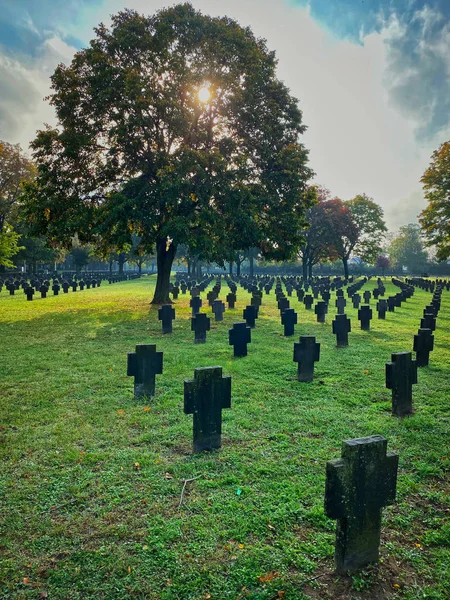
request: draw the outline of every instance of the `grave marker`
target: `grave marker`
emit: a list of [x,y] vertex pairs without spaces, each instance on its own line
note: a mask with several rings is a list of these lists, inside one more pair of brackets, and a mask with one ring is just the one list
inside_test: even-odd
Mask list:
[[144,396],[154,396],[155,392],[155,378],[156,374],[162,374],[163,370],[163,352],[156,352],[156,345],[152,344],[137,344],[135,353],[128,353],[128,357],[127,376],[134,376],[134,395],[136,398]]
[[298,363],[297,380],[303,382],[309,382],[313,380],[314,374],[314,363],[320,360],[320,344],[316,342],[315,336],[300,336],[300,341],[294,344],[294,350],[293,361]]
[[393,414],[400,417],[411,414],[413,409],[412,402],[412,388],[413,384],[417,384],[417,365],[416,361],[412,359],[412,352],[401,352],[392,354],[391,358],[392,362],[386,364],[386,387],[392,390],[392,410]]
[[222,367],[206,367],[194,369],[194,380],[185,380],[184,389],[184,414],[193,414],[193,447],[194,453],[221,448],[222,409],[231,408],[231,376],[222,376]]
[[337,347],[343,347],[348,346],[348,334],[351,330],[351,322],[349,318],[344,314],[338,314],[335,319],[332,323],[332,328],[333,332],[336,336],[337,342]]
[[206,332],[210,330],[210,318],[206,314],[202,313],[197,313],[191,320],[191,331],[194,331],[195,334],[194,339],[195,344],[206,343]]
[[239,322],[233,324],[233,328],[229,330],[229,345],[233,345],[234,349],[234,357],[243,357],[247,356],[247,344],[251,342],[251,329],[246,322]]
[[163,334],[167,334],[172,333],[172,322],[175,317],[175,309],[171,305],[167,304],[161,307],[158,311],[158,318],[162,323],[162,330]]

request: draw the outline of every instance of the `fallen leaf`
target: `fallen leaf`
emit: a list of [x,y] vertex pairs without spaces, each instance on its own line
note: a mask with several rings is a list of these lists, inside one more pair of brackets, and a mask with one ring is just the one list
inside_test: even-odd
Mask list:
[[147,406],[143,407],[143,410],[146,411],[150,411],[151,409],[151,407]]
[[24,577],[23,580],[23,585],[29,585],[31,583],[29,578],[28,577]]
[[140,468],[141,468],[139,463],[137,462],[135,462],[134,465],[134,469],[136,470],[140,470]]
[[143,551],[144,550],[147,550],[148,549],[148,545],[146,545],[142,546]]
[[119,409],[117,412],[118,414],[122,415],[126,412],[122,409]]
[[242,549],[246,546],[245,545],[241,543],[237,545],[239,546],[238,547],[241,549]]
[[285,594],[285,591],[281,590],[279,591],[278,592],[278,598],[283,598]]
[[269,582],[278,577],[279,577],[279,573],[274,571],[272,571],[270,572],[258,577],[258,578],[261,583],[265,583]]
[[166,472],[165,475],[165,479],[173,479],[173,477],[170,473]]
[[132,573],[131,572],[131,566],[128,566],[127,571],[128,574]]

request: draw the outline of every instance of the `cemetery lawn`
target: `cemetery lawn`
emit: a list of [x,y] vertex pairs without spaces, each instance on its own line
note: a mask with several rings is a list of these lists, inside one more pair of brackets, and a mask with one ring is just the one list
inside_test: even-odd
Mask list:
[[[349,300],[346,311],[353,323],[348,348],[337,349],[331,325],[335,312],[333,293],[325,325],[292,296],[291,305],[299,314],[294,337],[284,338],[273,290],[263,301],[246,358],[234,359],[227,330],[239,320],[251,296],[238,287],[236,308],[225,313],[223,323],[212,322],[206,345],[194,345],[190,324],[189,295],[179,295],[172,335],[162,335],[156,307],[148,308],[156,279],[150,277],[70,294],[27,302],[22,293],[10,298],[4,290],[0,293],[0,429],[1,447],[0,598],[202,600],[392,599],[450,599],[450,293],[444,291],[429,367],[420,369],[413,395],[416,414],[402,420],[391,416],[391,392],[385,388],[385,364],[394,352],[411,350],[422,312],[432,295],[421,290],[382,322],[375,313],[370,332],[362,332]],[[400,454],[396,504],[384,510],[380,566],[343,579],[333,574],[334,522],[325,517],[323,507],[326,461],[340,456],[342,440],[378,434],[388,438],[388,450]],[[222,449],[192,456],[192,417],[183,413],[184,380],[192,378],[195,367],[219,365],[232,377],[232,409],[223,411]],[[164,373],[156,377],[156,397],[140,401],[133,398],[133,379],[126,375],[127,352],[133,352],[137,343],[155,343],[164,354]],[[313,383],[298,383],[292,345],[300,335],[315,335],[322,348]],[[388,282],[386,296],[399,290]],[[224,300],[229,290],[225,284],[219,297]],[[374,288],[374,280],[360,290]]]

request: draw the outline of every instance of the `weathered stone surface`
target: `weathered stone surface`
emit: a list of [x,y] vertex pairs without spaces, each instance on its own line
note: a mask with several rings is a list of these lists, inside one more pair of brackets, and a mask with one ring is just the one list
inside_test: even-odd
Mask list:
[[294,329],[297,322],[297,314],[294,309],[288,308],[282,312],[281,318],[281,322],[284,327],[284,336],[288,337],[294,335]]
[[337,344],[338,347],[343,347],[348,346],[348,334],[351,330],[351,322],[349,318],[344,314],[338,314],[335,319],[332,323],[332,328],[333,332],[336,336]]
[[252,328],[256,327],[255,326],[255,322],[258,314],[257,307],[250,305],[244,309],[243,313],[243,317],[248,325]]
[[355,571],[378,561],[379,553],[382,508],[395,502],[398,461],[398,456],[394,453],[386,453],[387,440],[379,435],[343,441],[341,459],[332,460],[327,463],[325,499],[325,512],[327,516],[337,521],[335,552],[335,564],[337,572],[342,574]]
[[231,408],[231,376],[222,376],[222,367],[206,367],[194,369],[194,380],[185,380],[184,389],[184,414],[193,414],[193,447],[194,453],[221,448],[222,409]]
[[416,361],[417,367],[428,366],[429,362],[429,356],[430,352],[434,349],[434,337],[432,333],[431,329],[421,328],[417,331],[419,332],[414,337],[414,342],[413,349],[416,353]]
[[163,373],[163,352],[156,352],[156,345],[148,344],[137,344],[135,353],[128,353],[128,357],[127,376],[134,376],[134,393],[135,397],[150,396],[154,396],[155,392],[155,375]]
[[392,362],[386,364],[386,387],[392,390],[392,410],[393,414],[400,417],[411,414],[413,410],[412,397],[412,386],[417,383],[417,365],[416,361],[412,359],[412,352],[392,353]]
[[195,334],[194,341],[197,344],[202,343],[206,343],[206,332],[210,330],[210,318],[206,314],[202,313],[197,313],[191,320],[191,331],[194,331]]
[[298,343],[294,343],[294,348],[293,361],[298,363],[297,380],[303,382],[309,382],[313,380],[314,374],[314,363],[320,360],[320,344],[316,342],[316,338],[313,336],[300,336],[300,340]]
[[172,333],[172,322],[175,317],[175,309],[171,305],[167,304],[161,307],[158,311],[158,317],[162,322],[162,330],[163,334],[167,334]]
[[358,319],[360,320],[361,326],[361,330],[366,330],[366,331],[370,330],[370,323],[373,314],[371,309],[370,306],[361,306],[361,307],[358,311]]

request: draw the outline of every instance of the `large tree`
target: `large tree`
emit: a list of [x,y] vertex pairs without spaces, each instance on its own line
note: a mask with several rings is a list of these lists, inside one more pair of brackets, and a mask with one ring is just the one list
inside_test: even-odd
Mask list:
[[429,167],[425,172],[421,180],[425,192],[425,196],[428,201],[428,205],[422,212],[420,216],[420,223],[424,231],[428,241],[428,245],[435,245],[437,250],[436,254],[437,260],[444,260],[450,258],[450,141],[442,144],[439,149],[434,152],[432,156],[432,161]]
[[60,65],[52,77],[51,101],[59,120],[58,128],[41,131],[32,145],[39,172],[36,184],[28,187],[25,198],[26,212],[36,231],[44,233],[52,240],[68,244],[75,231],[83,243],[101,238],[104,245],[129,245],[131,233],[139,236],[146,251],[156,248],[158,274],[154,303],[169,302],[168,283],[177,245],[184,244],[201,260],[223,260],[235,245],[236,227],[241,233],[240,250],[257,245],[267,257],[282,259],[293,256],[301,243],[305,209],[309,206],[308,185],[312,173],[307,164],[308,153],[298,140],[305,129],[296,100],[276,77],[277,60],[263,40],[256,39],[249,28],[242,28],[230,18],[212,18],[195,11],[190,4],[181,4],[148,17],[129,10],[114,15],[110,29],[100,24],[89,47],[77,53],[70,66]]
[[324,209],[325,213],[324,222],[327,228],[326,239],[331,241],[329,251],[342,260],[345,278],[348,279],[349,275],[348,262],[351,255],[358,242],[360,235],[359,229],[353,217],[350,209],[340,198],[335,198],[324,202]]
[[360,194],[351,200],[345,202],[345,205],[350,209],[353,220],[356,224],[359,232],[358,239],[353,249],[353,253],[367,263],[374,264],[382,249],[383,239],[387,229],[382,208],[365,194]]
[[421,230],[418,224],[410,224],[400,227],[397,237],[394,238],[389,248],[389,255],[394,268],[401,269],[405,266],[410,273],[419,273],[425,270],[428,260],[428,256],[425,250],[421,237]]
[[23,153],[19,145],[13,145],[0,140],[0,234],[4,229],[7,223],[11,226],[15,225],[17,218],[17,213],[18,201],[21,191],[21,186],[22,182],[32,180],[36,174],[36,169],[34,165]]

